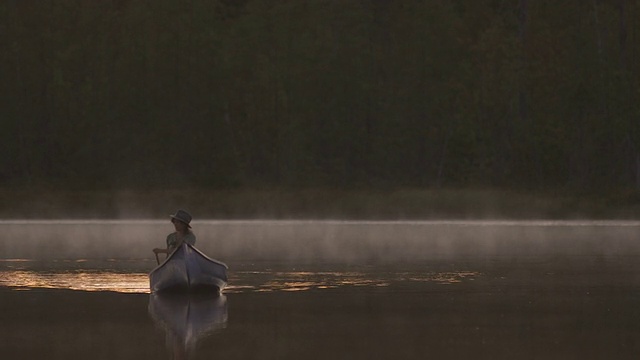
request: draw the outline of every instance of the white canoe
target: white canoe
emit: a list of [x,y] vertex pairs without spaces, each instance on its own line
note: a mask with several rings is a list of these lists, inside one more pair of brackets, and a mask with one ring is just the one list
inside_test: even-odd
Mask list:
[[227,284],[227,265],[216,260],[210,258],[193,246],[185,243],[183,243],[149,274],[151,292],[170,291],[185,292],[208,291],[221,291]]

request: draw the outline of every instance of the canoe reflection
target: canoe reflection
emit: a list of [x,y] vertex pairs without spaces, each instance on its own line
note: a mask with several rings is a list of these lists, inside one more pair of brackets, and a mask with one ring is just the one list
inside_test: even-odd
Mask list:
[[186,358],[187,354],[193,352],[198,341],[227,326],[227,301],[225,296],[221,294],[151,294],[148,308],[149,314],[159,328],[163,329],[166,334],[167,345],[172,348],[175,358]]

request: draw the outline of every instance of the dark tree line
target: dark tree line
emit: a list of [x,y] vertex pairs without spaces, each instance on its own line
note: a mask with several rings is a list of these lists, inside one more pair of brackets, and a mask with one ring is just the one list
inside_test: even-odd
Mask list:
[[251,187],[379,187],[488,186],[525,188],[640,189],[640,1],[636,0],[409,0],[395,1],[373,0],[127,0],[95,1],[71,0],[8,0],[0,2],[0,119],[1,123],[0,184],[7,186],[40,184],[100,188],[152,186]]

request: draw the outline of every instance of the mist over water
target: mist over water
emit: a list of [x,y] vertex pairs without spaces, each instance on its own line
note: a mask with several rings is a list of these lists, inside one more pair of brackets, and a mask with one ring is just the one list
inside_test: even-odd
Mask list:
[[[636,221],[287,221],[249,220],[243,221],[202,220],[191,223],[198,240],[196,246],[211,257],[222,261],[251,260],[354,263],[386,263],[467,257],[485,257],[508,256],[524,259],[532,257],[572,255],[611,256],[628,256],[640,254],[640,222]],[[0,240],[0,258],[7,259],[153,259],[152,247],[165,247],[165,236],[174,230],[167,220],[137,220],[133,221],[115,220],[15,220],[0,222],[0,230],[4,234]]]
[[[229,265],[229,286],[223,290],[224,307],[216,307],[214,302],[177,304],[164,311],[149,293],[148,272],[157,265],[151,249],[164,246],[165,236],[174,229],[168,220],[131,220],[0,221],[0,304],[4,310],[0,321],[1,348],[9,358],[89,358],[99,353],[112,358],[113,343],[135,355],[114,357],[123,358],[160,358],[180,347],[164,345],[170,335],[183,340],[193,331],[178,332],[174,329],[195,329],[208,313],[221,315],[203,325],[217,331],[203,335],[195,348],[202,358],[257,358],[271,352],[274,358],[331,358],[337,349],[348,349],[352,358],[381,358],[512,359],[527,354],[542,358],[603,358],[600,354],[617,359],[637,357],[640,345],[630,341],[638,332],[640,321],[638,284],[640,271],[640,221],[278,221],[258,220],[236,221],[202,220],[192,222],[199,250]],[[202,312],[190,319],[200,305]]]

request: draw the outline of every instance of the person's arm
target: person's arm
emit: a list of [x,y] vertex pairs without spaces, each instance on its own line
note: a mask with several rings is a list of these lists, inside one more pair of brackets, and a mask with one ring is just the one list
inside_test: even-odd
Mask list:
[[167,247],[163,249],[164,248],[154,248],[153,251],[156,254],[162,253],[167,254],[167,257],[175,248],[175,241],[172,237],[172,234],[169,234],[166,239],[166,241]]

